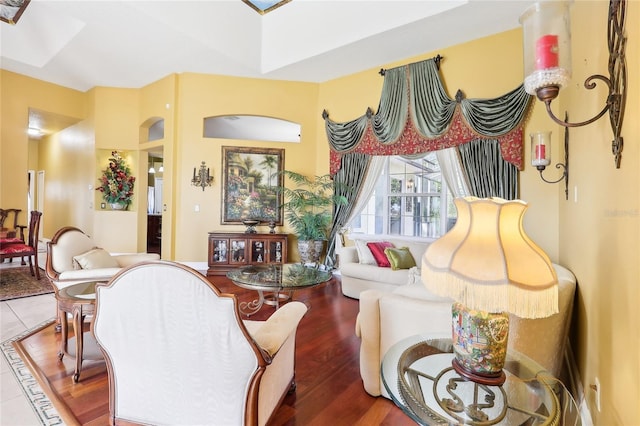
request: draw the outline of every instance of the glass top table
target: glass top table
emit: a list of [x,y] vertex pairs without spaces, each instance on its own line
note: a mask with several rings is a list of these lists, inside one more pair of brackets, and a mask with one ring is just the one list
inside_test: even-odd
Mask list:
[[257,291],[259,295],[258,299],[248,302],[241,302],[239,306],[242,314],[249,316],[255,313],[265,304],[273,305],[277,309],[280,303],[290,299],[293,291],[316,286],[329,280],[332,276],[331,272],[315,266],[309,266],[299,263],[290,263],[287,264],[253,265],[243,266],[229,271],[226,275],[233,283],[239,287]]
[[451,364],[453,358],[451,338],[436,338],[426,335],[417,335],[398,342],[386,353],[381,365],[381,377],[386,390],[395,404],[417,423],[423,425],[469,424],[474,425],[581,425],[577,405],[562,383],[534,361],[523,355],[512,350],[508,352],[507,359],[504,369],[507,377],[502,386],[487,386],[469,381],[457,374]]

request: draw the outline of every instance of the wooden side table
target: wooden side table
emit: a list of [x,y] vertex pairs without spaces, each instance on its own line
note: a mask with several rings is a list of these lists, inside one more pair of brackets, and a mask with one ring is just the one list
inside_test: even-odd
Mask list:
[[[61,334],[61,344],[58,354],[58,358],[61,362],[65,354],[75,357],[76,363],[73,380],[76,384],[79,380],[83,359],[99,360],[103,359],[100,351],[92,350],[90,354],[84,354],[84,337],[83,326],[85,318],[89,315],[93,315],[95,311],[95,282],[86,282],[69,286],[62,289],[56,294],[58,309],[60,310]],[[68,326],[67,314],[71,314],[75,337],[74,353],[69,351]],[[97,345],[91,345],[96,347],[97,350]]]

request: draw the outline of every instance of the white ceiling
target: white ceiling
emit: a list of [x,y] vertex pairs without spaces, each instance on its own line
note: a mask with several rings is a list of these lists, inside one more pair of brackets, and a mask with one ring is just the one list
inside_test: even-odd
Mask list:
[[385,1],[381,0],[295,0],[262,16],[240,0],[181,1],[177,0],[136,1],[124,0],[90,0],[78,1],[32,0],[15,26],[0,22],[0,66],[4,69],[82,91],[98,86],[139,88],[173,73],[191,72],[310,82],[322,82],[518,27],[518,16],[534,1],[434,0]]

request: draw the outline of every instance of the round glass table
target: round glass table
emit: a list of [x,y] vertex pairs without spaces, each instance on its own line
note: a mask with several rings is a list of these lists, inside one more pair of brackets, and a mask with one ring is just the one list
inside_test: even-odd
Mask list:
[[278,308],[280,303],[290,301],[293,291],[316,286],[329,280],[332,276],[331,272],[315,266],[309,266],[299,263],[291,263],[289,264],[250,265],[230,270],[226,275],[235,285],[258,292],[258,298],[250,302],[240,302],[239,307],[242,314],[249,316],[255,313],[265,304],[274,306]]
[[394,403],[418,424],[427,425],[467,424],[474,425],[581,425],[580,416],[575,402],[562,383],[534,361],[523,355],[512,350],[508,352],[505,368],[506,380],[502,386],[491,386],[474,383],[457,374],[451,364],[453,357],[451,339],[418,334],[393,345],[382,360],[381,377],[386,390]]

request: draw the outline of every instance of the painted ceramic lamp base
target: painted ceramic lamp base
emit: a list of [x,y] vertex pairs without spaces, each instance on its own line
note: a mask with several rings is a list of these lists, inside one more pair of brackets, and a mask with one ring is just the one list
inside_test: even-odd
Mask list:
[[484,311],[472,310],[459,303],[454,303],[452,307],[452,340],[455,357],[452,364],[457,373],[474,382],[489,385],[501,385],[507,379],[503,370],[506,357],[509,321],[509,316],[505,313],[489,313]]

